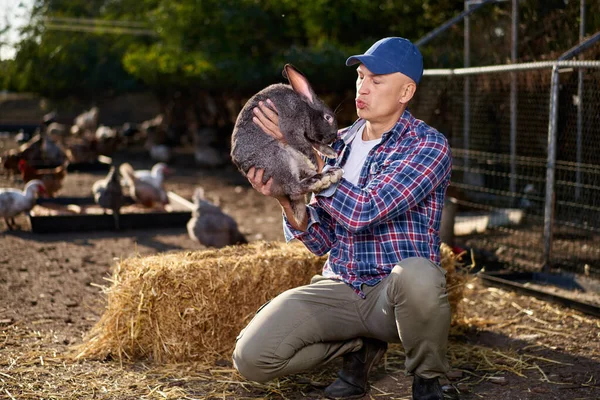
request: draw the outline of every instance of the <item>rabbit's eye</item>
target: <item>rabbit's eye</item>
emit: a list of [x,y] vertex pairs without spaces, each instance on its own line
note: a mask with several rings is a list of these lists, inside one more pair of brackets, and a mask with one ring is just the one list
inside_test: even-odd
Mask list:
[[333,116],[329,114],[325,114],[324,117],[325,119],[328,123],[332,124],[333,120]]

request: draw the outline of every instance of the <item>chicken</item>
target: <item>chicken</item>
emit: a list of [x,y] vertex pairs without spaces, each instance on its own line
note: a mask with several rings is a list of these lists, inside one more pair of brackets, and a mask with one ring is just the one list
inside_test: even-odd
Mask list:
[[121,130],[121,136],[128,138],[132,138],[133,137],[140,132],[139,128],[138,127],[135,123],[131,123],[127,122],[122,125],[120,132]]
[[35,204],[37,195],[45,193],[45,188],[43,182],[39,180],[33,180],[28,182],[27,183],[23,191],[11,188],[4,188],[0,189],[0,216],[3,217],[9,230],[13,230],[16,225],[14,221],[15,216],[23,212],[29,212]]
[[109,126],[100,125],[95,132],[95,137],[91,140],[94,141],[99,154],[109,156],[113,154],[120,142],[120,138],[116,129],[108,127]]
[[115,221],[115,228],[120,230],[119,215],[119,210],[125,203],[125,199],[120,182],[120,176],[118,171],[114,167],[111,167],[107,176],[103,179],[95,182],[92,187],[93,196],[96,203],[105,209],[111,210]]
[[[40,155],[34,159],[30,158],[26,161],[36,162],[36,166],[42,165],[47,166],[57,166],[63,164],[66,160],[66,155],[62,147],[44,133],[40,135]],[[36,139],[36,135],[30,142]]]
[[47,126],[55,122],[56,122],[57,117],[58,115],[56,111],[54,110],[44,115],[42,119],[42,124],[46,126]]
[[165,130],[165,119],[163,114],[158,114],[155,118],[142,122],[139,127],[140,131],[144,134],[145,137],[152,137],[154,141],[155,136],[159,134]]
[[166,164],[161,162],[154,165],[151,170],[139,170],[135,171],[135,176],[143,181],[151,184],[157,188],[164,189],[163,183],[165,178],[171,172]]
[[172,156],[172,151],[168,142],[169,130],[164,115],[160,114],[151,120],[145,121],[140,124],[140,130],[143,134],[145,138],[145,142],[144,146],[149,152],[151,159],[160,162],[169,162]]
[[21,157],[19,151],[16,149],[9,150],[0,157],[1,162],[4,173],[8,176],[11,176],[17,172],[18,172],[18,164]]
[[54,197],[62,187],[62,183],[67,173],[67,167],[68,163],[52,168],[37,169],[28,164],[27,160],[21,159],[18,167],[24,182],[28,182],[32,180],[39,180],[43,182],[46,192],[49,197]]
[[230,216],[226,214],[217,206],[211,203],[204,198],[204,188],[197,188],[194,193],[193,199],[195,207],[192,213],[192,217],[187,224],[187,228],[190,238],[197,241],[206,246],[219,248],[231,245],[248,243],[246,238],[239,230],[236,221]]
[[112,138],[117,136],[116,130],[107,126],[103,125],[101,125],[96,129],[95,133],[95,137],[99,140]]
[[125,122],[122,126],[118,131],[119,132],[119,136],[124,145],[127,146],[134,144],[139,141],[142,134],[138,125],[134,123]]
[[64,137],[68,130],[67,126],[56,122],[51,122],[47,127],[45,131],[47,135],[48,135],[55,138],[60,138]]
[[66,151],[69,161],[75,164],[84,163],[94,163],[98,161],[99,152],[96,140],[89,140],[83,137],[79,137],[69,140]]
[[22,145],[17,149],[8,150],[2,157],[2,162],[4,169],[15,173],[19,172],[19,160],[25,160],[31,166],[37,167],[42,166],[59,166],[64,164],[68,159],[66,154],[60,145],[56,144],[53,140],[49,138],[44,134],[38,134],[26,143]]
[[165,190],[139,178],[135,175],[135,171],[131,165],[127,163],[122,163],[119,170],[124,180],[129,188],[129,194],[136,202],[145,206],[146,207],[153,207],[156,205],[161,205],[164,207],[169,202],[167,194]]
[[75,118],[74,125],[78,128],[71,128],[71,132],[74,134],[82,134],[88,132],[94,133],[98,126],[99,115],[99,111],[98,107],[93,107],[87,111],[82,113]]

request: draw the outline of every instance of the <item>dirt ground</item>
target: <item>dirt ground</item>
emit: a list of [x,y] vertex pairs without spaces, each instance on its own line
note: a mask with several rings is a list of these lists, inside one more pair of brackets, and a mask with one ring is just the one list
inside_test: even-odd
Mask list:
[[[0,392],[0,398],[13,399],[51,398],[56,399],[98,398],[102,399],[223,398],[322,399],[322,387],[333,379],[339,360],[321,370],[262,385],[247,382],[233,371],[230,360],[222,360],[210,367],[194,365],[156,366],[145,360],[122,364],[117,360],[90,360],[74,362],[65,357],[102,315],[106,299],[97,285],[107,285],[116,259],[162,252],[196,250],[203,247],[189,238],[184,227],[148,231],[142,230],[44,234],[31,233],[26,216],[17,218],[21,230],[6,233],[4,223],[0,222]],[[461,305],[462,313],[452,330],[449,355],[452,369],[448,382],[460,391],[462,399],[600,399],[600,319],[531,297],[484,285],[475,277],[465,288],[465,298]],[[203,186],[209,198],[237,220],[242,231],[251,240],[283,241],[280,211],[275,202],[256,193],[232,166],[213,172],[196,168],[182,155],[172,166],[175,172],[166,183],[167,188],[190,200],[195,186]],[[411,379],[403,374],[403,354],[401,346],[392,346],[383,364],[378,367],[371,380],[372,390],[366,399],[410,399]],[[70,173],[66,178],[62,196],[87,196],[93,182],[104,174],[99,173]],[[142,156],[121,155],[138,168],[151,166],[151,161]],[[0,187],[23,187],[18,179],[1,177]]]

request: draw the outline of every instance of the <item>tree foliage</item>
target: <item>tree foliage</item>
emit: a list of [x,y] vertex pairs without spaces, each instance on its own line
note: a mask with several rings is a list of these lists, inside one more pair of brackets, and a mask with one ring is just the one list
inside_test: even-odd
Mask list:
[[[31,22],[18,49],[17,57],[4,72],[5,86],[17,91],[34,91],[50,97],[73,95],[92,96],[97,93],[131,90],[141,84],[160,92],[193,88],[201,90],[250,93],[270,82],[281,80],[281,68],[287,62],[293,63],[313,79],[315,86],[336,90],[348,85],[346,78],[352,76],[344,65],[346,56],[362,51],[375,40],[386,35],[398,35],[414,39],[457,11],[454,2],[412,1],[398,2],[390,1],[352,0],[342,3],[330,0],[298,1],[290,0],[36,0]],[[47,17],[94,18],[98,19],[145,22],[158,36],[134,36],[84,32],[68,32],[46,29]]]
[[[25,27],[15,60],[0,62],[0,79],[8,90],[36,92],[55,100],[69,96],[90,99],[143,88],[155,92],[164,99],[177,95],[193,99],[205,96],[242,99],[270,83],[282,81],[281,71],[284,63],[292,63],[307,75],[319,93],[344,93],[351,91],[355,73],[343,63],[349,55],[361,53],[376,40],[385,36],[400,36],[416,40],[463,10],[463,2],[448,0],[347,0],[343,2],[328,0],[36,0],[29,25]],[[519,52],[522,60],[533,60],[568,49],[577,42],[578,8],[561,0],[524,0],[520,2]],[[472,19],[472,66],[506,62],[510,54],[510,1],[488,7]],[[428,68],[462,67],[463,54],[462,24],[457,24],[421,49]],[[84,18],[128,24],[144,23],[155,35],[112,34],[100,29],[94,32],[52,30],[48,18]],[[600,29],[600,3],[588,4],[588,33]],[[62,24],[72,27],[80,26],[74,22]],[[558,28],[560,35],[552,34]]]

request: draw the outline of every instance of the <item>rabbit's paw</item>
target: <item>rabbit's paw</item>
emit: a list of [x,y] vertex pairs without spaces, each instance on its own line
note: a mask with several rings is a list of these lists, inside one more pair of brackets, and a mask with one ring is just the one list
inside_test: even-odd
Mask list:
[[324,175],[330,175],[330,177],[331,183],[335,183],[339,181],[342,177],[343,175],[343,171],[341,168],[337,167],[333,167],[324,173]]
[[306,186],[308,187],[308,191],[313,192],[319,192],[327,188],[340,180],[343,174],[343,170],[339,168],[333,168],[323,173],[316,174],[306,180]]

